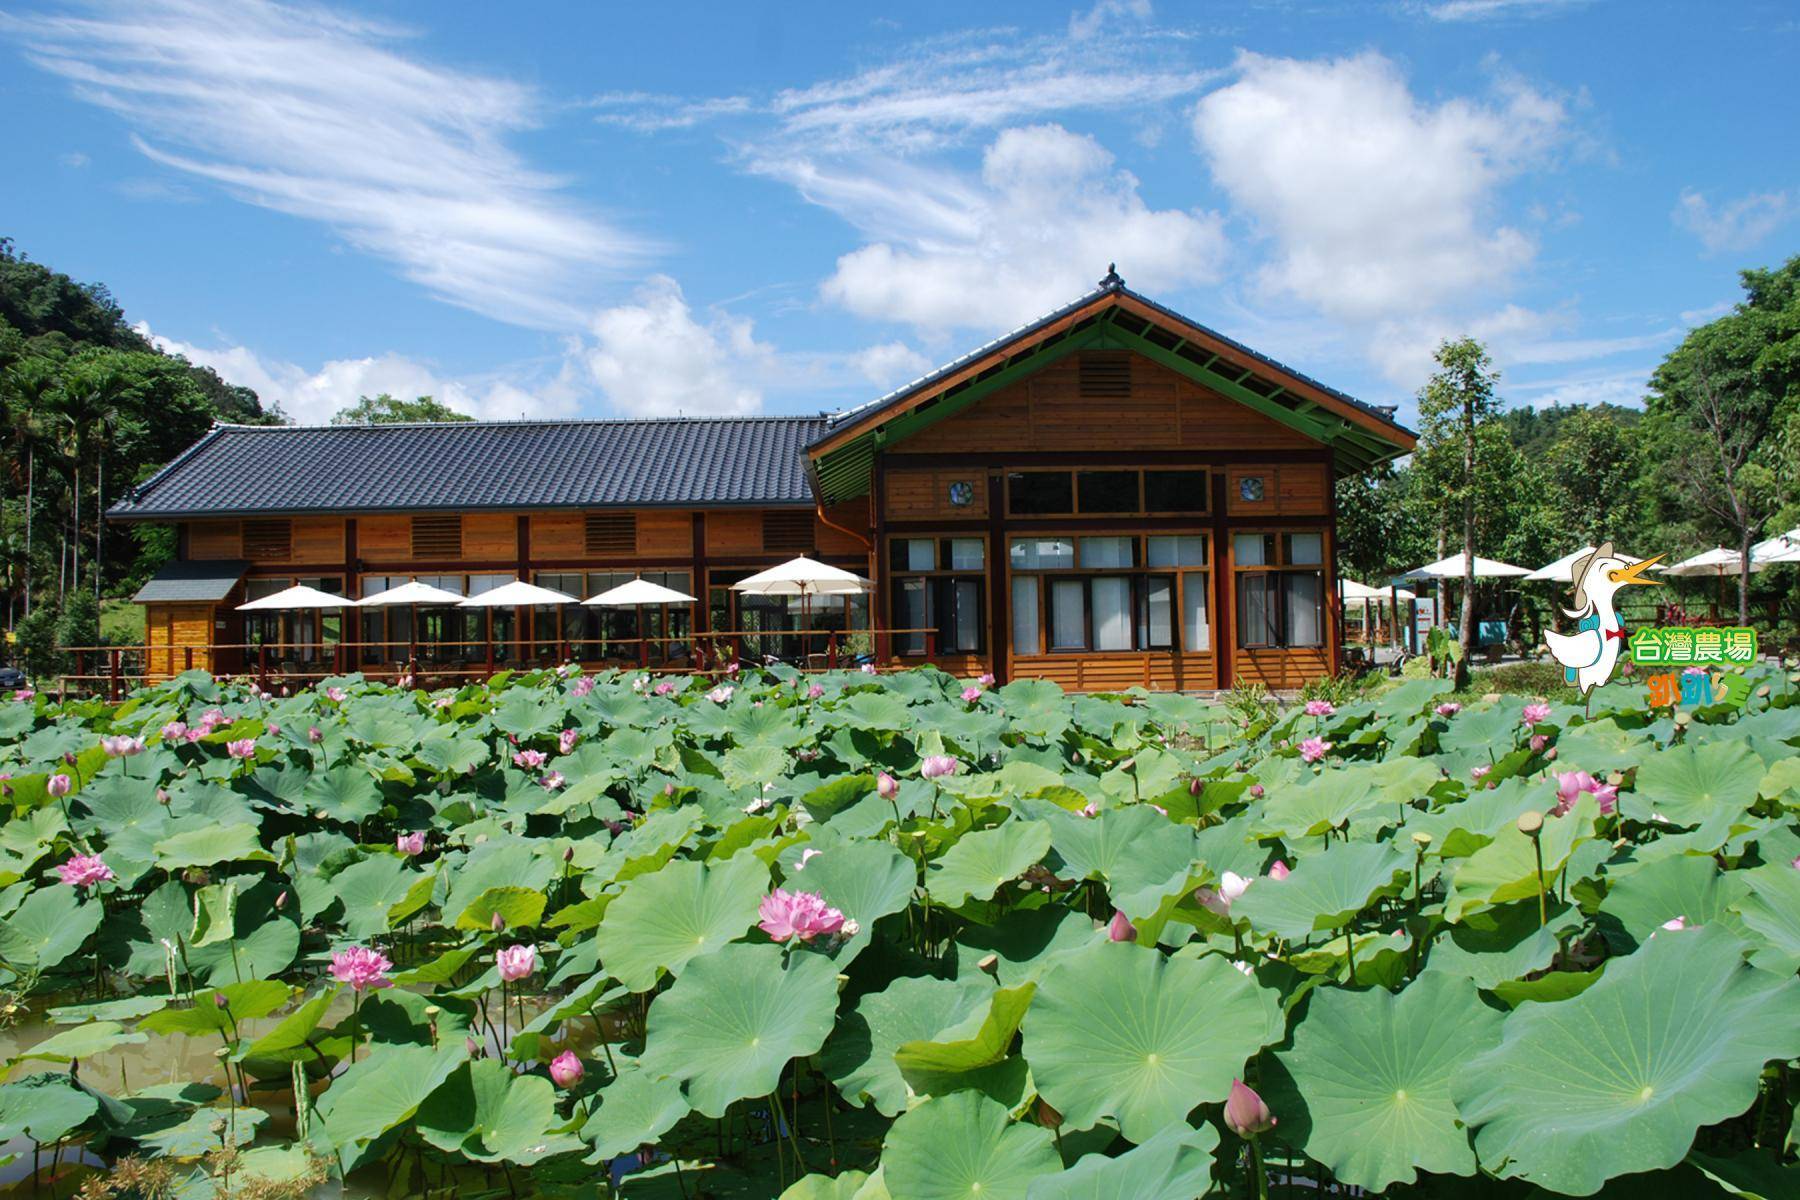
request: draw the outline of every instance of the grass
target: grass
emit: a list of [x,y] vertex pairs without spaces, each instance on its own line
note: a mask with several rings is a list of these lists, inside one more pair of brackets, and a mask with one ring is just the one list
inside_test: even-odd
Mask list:
[[100,633],[103,644],[112,645],[142,645],[145,640],[145,628],[144,607],[127,599],[110,599],[102,602],[100,614]]

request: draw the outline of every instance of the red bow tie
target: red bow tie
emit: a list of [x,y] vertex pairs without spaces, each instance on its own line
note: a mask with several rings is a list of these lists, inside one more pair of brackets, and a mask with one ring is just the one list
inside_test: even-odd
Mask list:
[[1604,631],[1604,639],[1611,639],[1626,640],[1626,635],[1623,626],[1613,629],[1608,629]]

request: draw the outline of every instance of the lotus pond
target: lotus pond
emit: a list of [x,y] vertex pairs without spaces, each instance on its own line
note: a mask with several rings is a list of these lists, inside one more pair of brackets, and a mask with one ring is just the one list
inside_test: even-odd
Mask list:
[[188,674],[120,703],[0,699],[0,1058],[0,1189],[52,1196],[389,1195],[1183,1200],[1208,1194],[1800,1196],[1792,1122],[1800,1041],[1800,710],[1785,676],[1764,671],[1745,709],[1647,710],[1642,686],[1601,688],[1587,709],[1498,697],[1457,707],[1434,679],[1248,722],[1219,704],[1171,694],[1073,698],[1039,681],[989,688],[928,671],[886,676],[745,673],[733,682],[565,672],[505,676],[451,693],[409,692],[347,676],[287,698]]

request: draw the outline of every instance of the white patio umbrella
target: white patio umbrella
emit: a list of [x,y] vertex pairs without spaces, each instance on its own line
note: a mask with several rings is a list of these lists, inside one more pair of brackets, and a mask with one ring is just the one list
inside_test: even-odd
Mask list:
[[1371,621],[1371,606],[1397,606],[1399,600],[1412,600],[1415,594],[1405,589],[1380,589],[1346,578],[1339,581],[1340,595],[1345,604],[1360,602],[1363,609],[1362,625],[1366,642]]
[[581,602],[584,606],[629,607],[658,604],[697,603],[697,598],[659,584],[639,578],[618,586]]
[[356,606],[356,601],[343,596],[330,594],[306,585],[295,585],[276,593],[236,606],[238,611],[284,611],[318,609],[331,609]]
[[648,663],[649,650],[644,631],[643,608],[647,605],[688,604],[697,602],[697,598],[639,577],[581,602],[585,606],[635,608],[640,651],[639,656],[640,663]]
[[750,594],[774,596],[798,596],[802,598],[802,629],[810,626],[810,601],[813,596],[834,596],[863,594],[873,589],[874,582],[851,572],[801,556],[752,576],[732,585],[733,590]]
[[[1592,554],[1596,548],[1590,544],[1523,576],[1526,581],[1552,581],[1565,583],[1570,582],[1570,572],[1575,562],[1585,556]],[[1637,557],[1621,552],[1615,551],[1616,556],[1628,563],[1642,561]]]
[[438,606],[458,604],[465,598],[460,594],[414,580],[357,601],[359,607],[383,607],[401,605],[434,605]]
[[[1741,573],[1742,557],[1739,551],[1721,547],[1717,547],[1661,569],[1670,575],[1684,577],[1732,576]],[[1749,569],[1754,573],[1767,568],[1768,560],[1759,561],[1752,555]]]
[[498,587],[458,601],[458,607],[471,608],[498,607],[551,607],[579,603],[577,598],[569,594],[528,583],[516,579]]
[[1766,563],[1789,563],[1800,562],[1800,526],[1755,544],[1751,549],[1752,561]]
[[[1464,557],[1462,553],[1458,553],[1403,574],[1399,578],[1409,580],[1438,580],[1455,581],[1464,577]],[[1524,577],[1531,573],[1527,569],[1476,555],[1473,562],[1473,577],[1480,578]]]
[[874,588],[873,582],[854,573],[800,556],[731,585],[733,590],[760,595],[797,596],[862,594]]

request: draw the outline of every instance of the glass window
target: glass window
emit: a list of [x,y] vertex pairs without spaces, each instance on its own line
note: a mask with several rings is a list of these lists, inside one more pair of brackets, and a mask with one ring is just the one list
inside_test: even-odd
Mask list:
[[1083,568],[1096,569],[1128,568],[1135,565],[1136,539],[1131,537],[1085,537],[1080,539],[1081,555],[1080,561]]
[[1144,582],[1139,618],[1138,647],[1142,649],[1166,649],[1172,647],[1172,635],[1174,578],[1166,576],[1148,576]]
[[1189,572],[1182,575],[1182,647],[1188,651],[1202,651],[1210,649],[1210,625],[1207,615],[1208,604],[1207,591],[1208,578],[1205,574]]
[[1014,653],[1025,655],[1042,653],[1039,622],[1039,585],[1036,576],[1014,577],[1011,582],[1012,598],[1012,637]]
[[1240,533],[1233,536],[1234,565],[1241,567],[1271,565],[1275,564],[1275,534]]
[[929,611],[929,592],[927,579],[914,577],[896,581],[894,600],[894,614],[901,629],[909,631],[898,635],[896,641],[897,652],[904,655],[923,655],[926,651],[926,631],[932,624]]
[[1148,565],[1152,567],[1187,566],[1204,566],[1206,561],[1206,537],[1195,536],[1152,536],[1148,538]]
[[1144,510],[1153,513],[1200,513],[1209,510],[1208,472],[1202,471],[1145,471],[1144,476]]
[[1286,604],[1287,646],[1316,646],[1324,643],[1322,615],[1322,576],[1315,572],[1289,572],[1282,575]]
[[1051,570],[1072,568],[1075,564],[1075,548],[1073,540],[1052,538],[1022,538],[1013,540],[1011,547],[1011,565],[1014,570]]
[[935,581],[940,585],[940,593],[948,602],[947,620],[940,623],[944,633],[943,645],[945,649],[966,653],[978,653],[983,644],[982,595],[981,580],[968,578],[954,578]]
[[1109,576],[1091,579],[1094,649],[1099,650],[1127,650],[1132,648],[1131,586],[1129,577]]
[[935,550],[936,546],[935,540],[927,538],[900,539],[896,538],[890,544],[890,566],[897,571],[930,571],[936,568]]
[[1051,604],[1051,649],[1056,650],[1085,649],[1087,645],[1086,604],[1086,581],[1079,579],[1055,579],[1050,582]]
[[1084,471],[1077,474],[1080,511],[1084,513],[1134,513],[1140,511],[1139,480],[1137,471]]
[[1317,532],[1284,534],[1286,555],[1285,560],[1288,565],[1321,565],[1323,561],[1323,535]]
[[1015,515],[1048,514],[1070,514],[1075,511],[1073,476],[1070,472],[1033,471],[1012,473],[1008,477],[1008,510]]
[[1276,581],[1278,577],[1273,572],[1241,573],[1238,578],[1238,598],[1239,646],[1270,646],[1279,644],[1280,638],[1277,623]]
[[984,569],[985,551],[985,540],[980,538],[950,538],[949,567],[954,570],[973,570],[978,571]]

